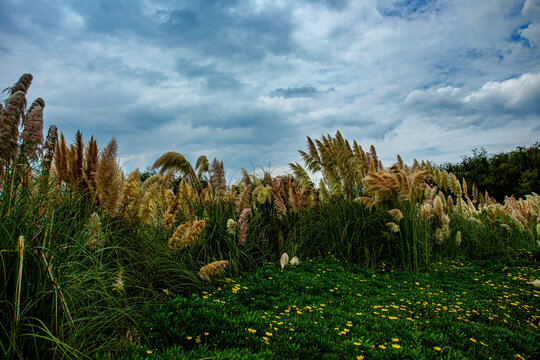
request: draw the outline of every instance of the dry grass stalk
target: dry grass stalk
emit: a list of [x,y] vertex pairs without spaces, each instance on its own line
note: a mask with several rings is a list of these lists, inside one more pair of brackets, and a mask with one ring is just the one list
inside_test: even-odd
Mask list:
[[83,178],[84,170],[84,143],[82,137],[82,133],[78,130],[76,133],[74,143],[70,147],[67,153],[68,173],[68,183],[76,188],[85,188],[85,179]]
[[230,188],[227,194],[226,200],[228,203],[232,203],[235,201],[236,193],[236,187],[233,183]]
[[247,186],[252,185],[251,177],[249,175],[247,171],[243,168],[242,169],[242,182]]
[[245,208],[240,215],[237,224],[238,230],[239,228],[239,239],[238,243],[239,245],[243,245],[247,240],[247,233],[248,229],[247,220],[248,216],[252,214],[252,212],[250,208]]
[[393,217],[395,221],[399,223],[402,220],[403,216],[402,212],[398,209],[397,208],[395,209],[389,210],[389,214]]
[[44,100],[38,97],[31,105],[24,119],[23,124],[24,127],[21,135],[22,141],[22,148],[24,152],[24,157],[31,161],[36,161],[41,154],[41,146],[43,142],[43,110],[45,106]]
[[204,229],[206,224],[206,220],[202,220],[193,222],[189,221],[177,227],[177,228],[171,237],[168,242],[168,250],[173,251],[178,251],[183,249],[194,244],[198,239],[199,235]]
[[286,213],[287,211],[285,203],[280,193],[275,189],[273,189],[274,206],[278,214],[279,218],[283,217]]
[[394,233],[396,233],[400,232],[400,226],[393,222],[389,222],[386,224],[389,229]]
[[0,161],[8,164],[13,162],[17,157],[19,148],[18,144],[19,136],[19,130],[20,118],[24,116],[24,109],[26,105],[26,93],[22,91],[17,91],[7,99],[5,108],[0,111]]
[[91,192],[95,192],[97,185],[97,171],[99,163],[99,155],[97,143],[92,135],[85,149],[85,154],[84,171],[89,188]]
[[236,210],[238,214],[241,214],[243,210],[249,207],[251,198],[252,189],[252,185],[250,184],[245,187],[245,188],[240,194],[237,199],[236,204]]
[[224,166],[223,161],[219,161],[215,158],[214,158],[211,165],[209,182],[214,190],[216,197],[220,198],[224,197],[227,189],[226,183]]
[[155,161],[151,169],[153,170],[161,167],[160,173],[161,175],[167,171],[174,171],[172,172],[180,171],[195,188],[199,192],[202,188],[198,177],[194,169],[189,161],[187,161],[183,155],[173,151],[164,154]]
[[201,268],[198,274],[198,275],[202,280],[206,281],[210,281],[210,277],[218,274],[225,270],[229,263],[227,260],[223,260],[219,261],[216,261],[206,265]]
[[24,257],[25,245],[24,236],[20,235],[18,239],[17,246],[17,252],[19,256],[18,273],[16,285],[15,296],[15,319],[16,329],[19,326],[21,310],[20,301],[22,282],[23,265]]
[[97,182],[97,192],[100,203],[103,205],[109,214],[115,215],[119,207],[122,195],[123,185],[123,176],[117,164],[117,143],[115,138],[112,138],[101,154],[98,167]]
[[47,137],[44,146],[45,154],[44,158],[42,162],[42,168],[43,172],[47,174],[46,177],[50,171],[52,163],[54,157],[54,153],[58,137],[57,127],[55,125],[51,125],[49,128]]
[[59,141],[56,142],[56,148],[54,154],[54,163],[56,171],[58,177],[57,178],[60,183],[67,180],[68,170],[68,163],[67,161],[68,151],[66,143],[65,138],[61,131]]

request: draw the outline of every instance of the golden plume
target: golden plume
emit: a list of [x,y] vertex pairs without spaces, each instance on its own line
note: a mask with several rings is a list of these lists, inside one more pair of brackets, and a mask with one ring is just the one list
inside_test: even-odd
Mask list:
[[195,243],[198,239],[200,233],[204,230],[206,223],[205,219],[198,221],[189,221],[177,227],[177,228],[171,237],[168,242],[168,250],[173,251],[178,251],[190,246]]
[[113,215],[117,212],[121,199],[123,187],[123,177],[117,163],[117,152],[118,146],[115,138],[113,137],[109,143],[104,149],[101,154],[98,166],[97,181],[97,192],[99,200],[109,214]]
[[198,275],[202,280],[206,281],[210,281],[210,277],[218,274],[221,272],[228,266],[229,262],[226,260],[222,260],[220,261],[215,261],[209,264],[202,267],[199,272]]

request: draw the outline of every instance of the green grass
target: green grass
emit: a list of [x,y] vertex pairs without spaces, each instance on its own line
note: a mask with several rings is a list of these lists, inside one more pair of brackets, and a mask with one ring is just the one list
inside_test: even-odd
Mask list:
[[434,263],[430,272],[421,274],[394,271],[385,266],[374,272],[348,262],[342,262],[333,257],[304,261],[297,266],[288,266],[282,271],[278,263],[269,263],[229,284],[224,283],[217,287],[208,287],[205,292],[187,297],[176,297],[163,291],[165,302],[150,304],[142,327],[147,339],[141,344],[128,346],[123,356],[132,359],[191,359],[195,358],[230,359],[314,359],[356,359],[358,355],[370,359],[464,359],[512,359],[517,358],[534,359],[540,354],[538,324],[540,317],[540,290],[530,284],[540,276],[540,268],[531,253],[521,252],[520,257],[505,264],[479,260],[468,262],[449,261]]

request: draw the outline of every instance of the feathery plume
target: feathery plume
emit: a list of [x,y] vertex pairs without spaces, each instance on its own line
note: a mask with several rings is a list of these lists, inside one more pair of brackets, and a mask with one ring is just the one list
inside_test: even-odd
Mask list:
[[402,212],[398,209],[396,208],[388,211],[390,215],[394,218],[395,221],[399,223],[402,220],[403,216]]
[[99,161],[99,155],[98,146],[96,141],[92,135],[85,149],[84,173],[86,177],[86,180],[91,191],[95,191],[97,187],[97,172]]
[[394,233],[396,233],[400,232],[400,230],[399,225],[393,222],[389,222],[386,224],[389,229]]
[[290,261],[290,265],[294,266],[299,264],[299,260],[298,257],[294,256]]
[[453,199],[450,194],[449,196],[448,194],[447,204],[448,210],[449,213],[453,213],[454,209],[454,204]]
[[420,210],[420,214],[423,221],[426,222],[426,223],[430,221],[432,216],[432,205],[427,202],[423,204]]
[[22,148],[24,152],[24,156],[29,160],[36,160],[41,154],[41,146],[43,142],[43,110],[45,106],[44,100],[38,97],[31,105],[23,121],[23,131],[21,135],[22,141]]
[[108,213],[112,215],[116,214],[121,198],[123,187],[123,179],[120,171],[117,165],[116,159],[118,146],[114,136],[102,152],[98,166],[97,181],[97,192],[100,203],[104,205]]
[[58,177],[59,182],[66,181],[67,177],[68,171],[67,155],[68,151],[66,143],[65,138],[61,131],[59,141],[56,142],[56,147],[54,155],[54,161],[55,167]]
[[89,232],[89,238],[87,242],[88,247],[94,250],[101,248],[103,245],[105,236],[102,230],[101,223],[100,219],[97,213],[93,212],[87,224],[88,234]]
[[17,91],[10,96],[6,101],[6,106],[0,113],[0,161],[7,163],[11,163],[17,158],[19,149],[18,145],[19,135],[19,128],[20,120],[24,115],[24,109],[26,105],[26,93],[22,91]]
[[75,136],[75,143],[70,146],[67,159],[68,163],[68,183],[74,186],[79,187],[82,185],[84,169],[84,143],[82,137],[82,133],[78,130]]
[[433,210],[436,216],[440,219],[442,218],[443,212],[443,204],[441,199],[439,195],[435,199],[433,206]]
[[33,76],[29,73],[24,73],[13,86],[4,90],[5,92],[7,89],[9,94],[12,95],[19,91],[23,92],[26,94],[30,86],[33,79]]
[[252,183],[251,179],[247,171],[243,168],[242,169],[242,175],[243,177],[242,182],[247,186],[251,185]]
[[247,240],[247,233],[248,229],[247,222],[247,217],[252,214],[252,212],[250,208],[245,208],[240,215],[237,224],[237,226],[239,230],[239,239],[238,243],[239,245],[243,245]]
[[168,250],[173,251],[178,251],[190,246],[195,243],[198,238],[200,233],[204,230],[206,224],[206,220],[194,221],[196,222],[189,221],[177,227],[177,228],[171,237],[168,242]]
[[280,260],[281,267],[282,269],[287,265],[289,261],[289,257],[287,253],[283,253]]
[[199,272],[198,275],[202,280],[206,281],[210,281],[210,277],[218,274],[221,272],[228,266],[229,262],[226,260],[222,260],[220,261],[215,261],[209,264],[202,267]]
[[462,236],[460,231],[458,231],[456,235],[456,239],[455,240],[456,246],[460,246],[462,242]]
[[251,196],[252,185],[250,184],[249,183],[239,196],[236,202],[236,209],[238,214],[241,214],[244,209],[249,207]]
[[226,190],[226,183],[224,166],[223,161],[219,161],[215,158],[214,158],[211,165],[210,170],[210,175],[209,182],[218,198],[224,197]]
[[48,133],[44,147],[45,153],[42,163],[42,171],[47,174],[50,172],[51,165],[54,157],[54,153],[56,145],[58,138],[57,128],[54,124],[49,127]]
[[207,157],[203,155],[201,155],[197,160],[196,164],[195,169],[198,170],[197,174],[197,178],[200,180],[203,174],[209,170],[209,163]]
[[232,219],[228,219],[227,224],[227,231],[230,235],[234,235],[236,234],[237,226],[237,222]]

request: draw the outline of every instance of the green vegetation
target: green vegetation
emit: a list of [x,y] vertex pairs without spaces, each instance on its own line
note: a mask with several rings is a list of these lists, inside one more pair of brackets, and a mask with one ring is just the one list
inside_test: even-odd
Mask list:
[[[417,356],[438,356],[438,346],[445,357],[537,355],[536,338],[526,321],[537,327],[537,292],[529,282],[538,274],[533,267],[539,253],[540,196],[532,192],[519,199],[508,198],[503,205],[474,185],[470,188],[455,175],[423,161],[405,165],[398,154],[396,163],[385,168],[373,147],[367,153],[353,140],[352,145],[338,132],[314,141],[308,137],[308,151],[300,151],[303,163],[290,164],[293,175],[257,177],[243,170],[241,181],[226,185],[223,162],[200,155],[194,166],[178,152],[164,153],[144,175],[137,170],[125,175],[118,164],[115,138],[100,150],[93,136],[86,142],[79,131],[70,146],[53,125],[43,143],[43,99],[38,99],[26,110],[26,93],[33,77],[26,73],[9,91],[9,96],[0,110],[0,265],[0,349],[7,359],[106,358],[152,356],[156,357],[205,355],[248,358],[249,350],[264,358],[290,354],[307,357],[334,356],[340,353],[370,357]],[[259,337],[267,323],[260,317],[283,311],[286,305],[297,334],[292,342],[273,333],[271,342]],[[470,294],[460,302],[475,315],[450,312],[438,319],[426,293],[419,293],[416,282],[448,295],[439,307],[456,310],[458,290]],[[373,306],[388,306],[394,293],[404,298],[412,320],[389,318],[392,308],[384,319],[371,312]],[[473,286],[472,269],[482,275],[482,268],[497,287],[505,280],[504,289]],[[286,253],[303,260],[300,265],[279,270],[275,264]],[[316,304],[328,306],[327,321],[315,320]],[[494,305],[512,299],[510,319]],[[216,293],[206,299],[201,291],[219,286],[228,291]],[[336,305],[338,293],[339,302],[364,315],[354,320],[351,311]],[[362,340],[360,345],[335,339],[334,332],[343,332],[337,339]],[[412,302],[412,297],[426,300],[429,309]],[[515,262],[517,254],[530,254],[526,262]],[[476,333],[480,329],[490,335],[490,343]],[[310,180],[315,173],[322,179],[317,186]],[[501,343],[509,343],[508,353],[503,353]],[[516,275],[510,282],[501,271]],[[315,274],[317,267],[334,269]],[[372,273],[382,267],[394,272]],[[229,314],[209,311],[226,308]],[[246,335],[244,327],[258,331]],[[498,262],[490,265],[485,260],[495,258]],[[247,335],[248,345],[238,345]],[[331,252],[340,262],[327,258]],[[484,304],[484,299],[492,299],[494,304]]]
[[471,157],[465,156],[459,164],[444,164],[441,168],[453,173],[460,179],[465,178],[468,183],[475,183],[480,188],[486,191],[499,201],[503,201],[505,196],[513,195],[517,198],[522,197],[533,192],[538,192],[540,188],[540,142],[528,147],[519,147],[515,150],[507,153],[501,153],[488,156],[485,149],[475,149]]
[[538,324],[540,317],[540,290],[530,285],[540,274],[540,270],[530,253],[521,252],[521,259],[509,260],[506,265],[485,261],[462,262],[450,261],[435,263],[430,273],[418,274],[395,271],[384,264],[375,272],[332,257],[303,261],[298,266],[287,266],[282,270],[277,263],[267,264],[232,283],[208,287],[204,292],[187,297],[174,297],[169,293],[165,302],[150,305],[142,329],[148,338],[140,345],[129,346],[125,359],[188,359],[201,358],[224,359],[401,359],[410,358],[439,359],[535,358],[540,354]]

